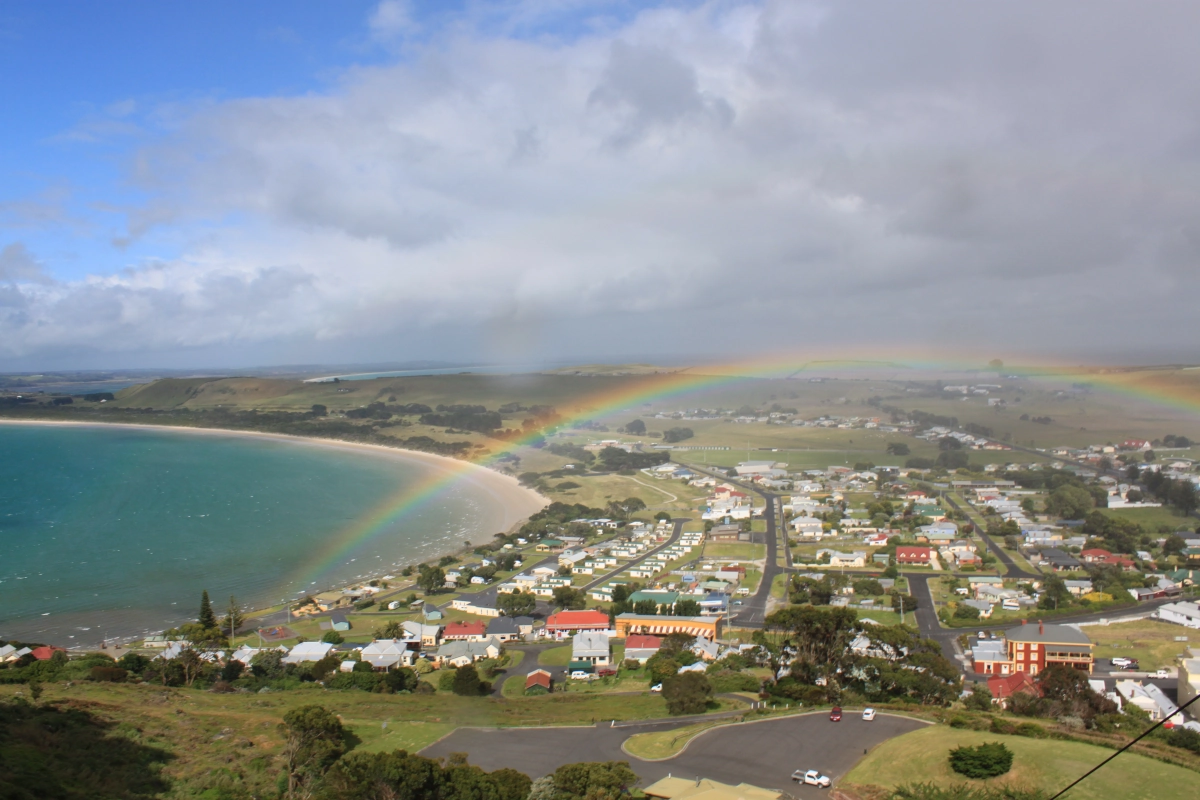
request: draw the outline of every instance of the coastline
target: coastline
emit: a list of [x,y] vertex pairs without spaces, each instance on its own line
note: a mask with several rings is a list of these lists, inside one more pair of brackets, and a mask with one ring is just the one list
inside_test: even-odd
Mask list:
[[[0,417],[0,425],[60,427],[117,428],[150,431],[186,432],[202,435],[278,441],[300,446],[316,447],[355,453],[363,456],[396,460],[419,465],[446,475],[455,475],[452,479],[468,481],[497,499],[504,510],[504,519],[489,532],[481,530],[469,540],[473,546],[490,542],[495,529],[509,531],[551,502],[548,498],[520,484],[515,477],[468,461],[426,452],[391,446],[334,439],[245,430],[168,425],[67,420],[12,419]],[[460,546],[438,555],[458,555],[473,548]],[[248,617],[264,613],[265,609],[247,610]]]

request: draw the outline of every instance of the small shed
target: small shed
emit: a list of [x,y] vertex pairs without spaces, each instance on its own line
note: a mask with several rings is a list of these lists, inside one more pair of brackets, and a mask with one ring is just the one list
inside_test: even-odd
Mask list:
[[348,631],[351,629],[351,625],[346,616],[340,613],[331,614],[330,620],[333,630],[338,631]]

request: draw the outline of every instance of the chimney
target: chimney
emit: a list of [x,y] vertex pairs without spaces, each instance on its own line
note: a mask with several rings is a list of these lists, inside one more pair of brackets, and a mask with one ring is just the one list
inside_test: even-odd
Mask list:
[[1044,635],[1044,621],[1039,620],[1039,636]]

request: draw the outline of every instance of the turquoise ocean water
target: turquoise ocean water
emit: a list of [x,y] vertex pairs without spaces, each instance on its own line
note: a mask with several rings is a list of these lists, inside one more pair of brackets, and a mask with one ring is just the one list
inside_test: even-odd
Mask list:
[[425,464],[276,440],[121,428],[0,425],[0,639],[15,638],[75,646],[155,632],[195,617],[201,591],[207,588],[218,610],[235,594],[242,603],[261,608],[308,591],[333,587],[455,549],[467,538],[489,538],[506,515],[498,498],[477,482],[461,481],[316,574],[306,574],[322,546],[388,497],[435,469]]

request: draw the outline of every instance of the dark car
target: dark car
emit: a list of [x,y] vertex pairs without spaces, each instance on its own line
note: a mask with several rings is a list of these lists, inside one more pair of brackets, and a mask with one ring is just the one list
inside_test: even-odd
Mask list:
[[830,716],[830,720],[836,722],[841,720],[842,716],[842,709],[839,707],[834,707],[831,711]]

